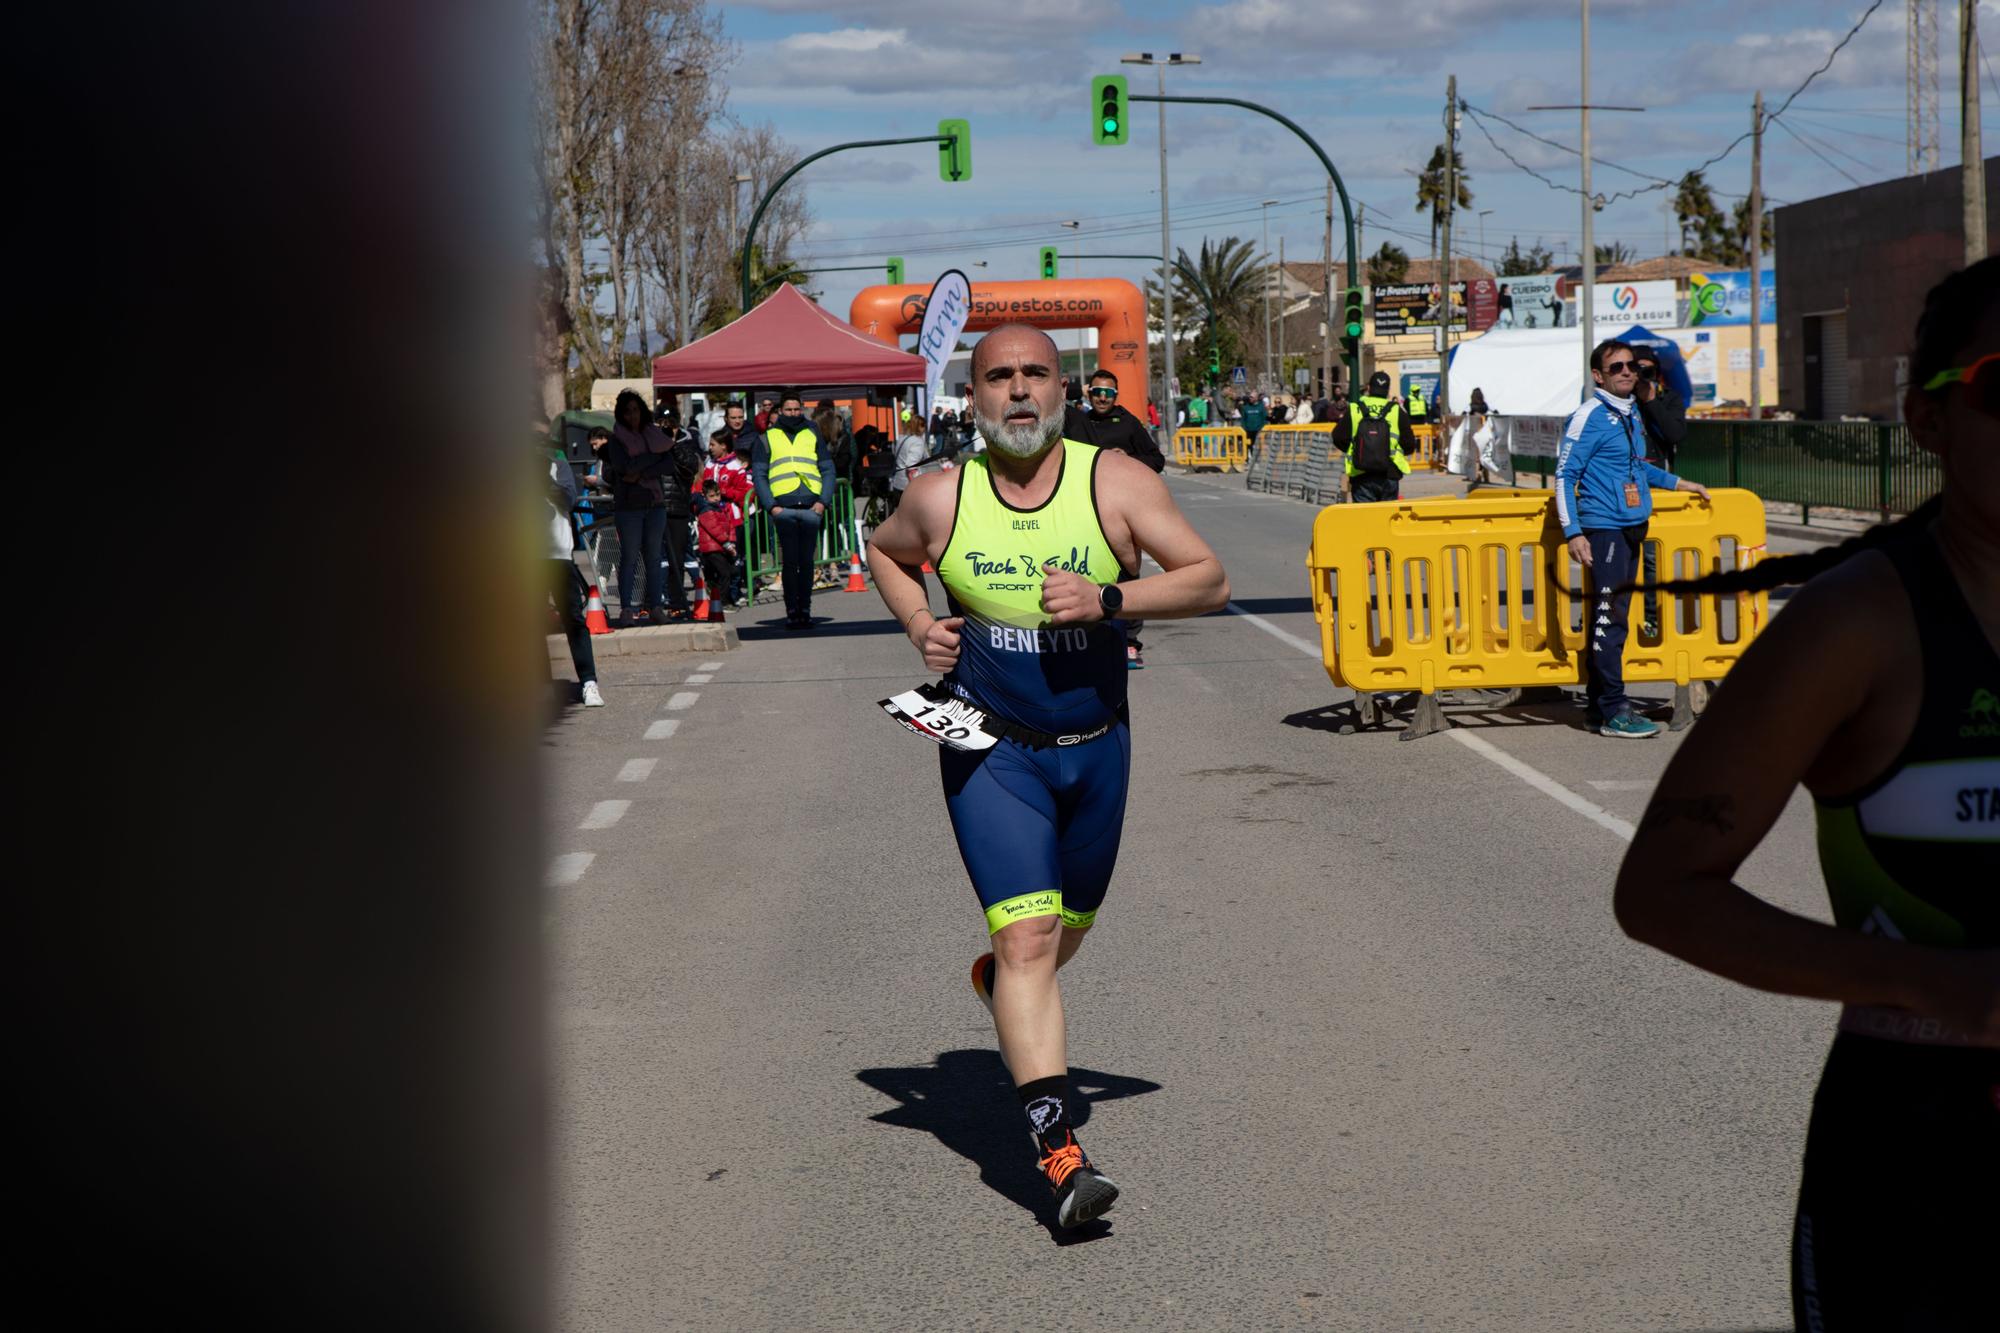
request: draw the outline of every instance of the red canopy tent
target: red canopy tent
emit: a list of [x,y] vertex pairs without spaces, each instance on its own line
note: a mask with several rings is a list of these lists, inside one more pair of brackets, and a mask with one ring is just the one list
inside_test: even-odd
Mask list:
[[925,383],[927,366],[922,357],[887,346],[820,308],[787,283],[752,310],[716,332],[652,361],[655,390],[746,389],[798,388],[807,399],[859,397],[872,388],[898,388]]

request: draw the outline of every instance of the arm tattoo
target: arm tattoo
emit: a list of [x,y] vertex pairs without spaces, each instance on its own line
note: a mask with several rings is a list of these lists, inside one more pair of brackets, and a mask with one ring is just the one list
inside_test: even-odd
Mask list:
[[1735,827],[1734,798],[1726,794],[1707,794],[1698,797],[1655,799],[1642,822],[1641,831],[1660,831],[1677,822],[1684,822],[1725,834]]

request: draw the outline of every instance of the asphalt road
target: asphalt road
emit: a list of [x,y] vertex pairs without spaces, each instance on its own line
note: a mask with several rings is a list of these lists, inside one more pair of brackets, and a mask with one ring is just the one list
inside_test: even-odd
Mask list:
[[[1058,1234],[986,1016],[965,981],[985,930],[950,837],[929,747],[884,718],[874,701],[922,679],[921,665],[874,595],[820,594],[818,633],[788,637],[773,606],[739,613],[740,650],[605,673],[606,709],[562,711],[548,729],[557,1309],[563,1329],[1194,1329],[1741,1330],[1789,1327],[1786,1244],[1810,1094],[1835,1019],[1832,1008],[1756,994],[1695,972],[1623,939],[1608,908],[1624,837],[1678,740],[1623,743],[1586,734],[1564,706],[1464,717],[1461,729],[1404,745],[1390,732],[1341,735],[1307,600],[1302,560],[1314,509],[1215,480],[1174,478],[1172,488],[1229,568],[1237,613],[1147,627],[1147,670],[1132,677],[1135,775],[1120,867],[1096,930],[1063,978],[1074,1080],[1091,1103],[1082,1141],[1125,1192],[1104,1224]],[[1807,803],[1800,797],[1746,868],[1743,882],[1785,907],[1825,917]]]

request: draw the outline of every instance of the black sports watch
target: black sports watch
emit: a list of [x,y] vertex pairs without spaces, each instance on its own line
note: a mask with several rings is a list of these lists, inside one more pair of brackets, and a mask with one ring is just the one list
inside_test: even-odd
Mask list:
[[1101,606],[1107,617],[1118,615],[1122,609],[1123,603],[1122,590],[1115,584],[1100,586],[1100,600]]

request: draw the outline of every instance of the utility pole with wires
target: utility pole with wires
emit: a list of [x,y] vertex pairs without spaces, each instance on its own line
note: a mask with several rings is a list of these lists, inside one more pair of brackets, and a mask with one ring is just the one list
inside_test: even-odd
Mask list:
[[[1324,392],[1330,399],[1334,387],[1332,370],[1335,318],[1333,294],[1334,290],[1332,264],[1334,186],[1329,180],[1326,197],[1323,286],[1324,301],[1323,312],[1323,374]],[[1350,386],[1350,392],[1358,392],[1358,386]],[[1350,266],[1354,259],[1350,255]]]
[[1986,210],[1980,119],[1979,72],[1980,55],[1976,21],[1978,6],[1969,0],[1960,0],[1959,57],[1961,141],[1965,264],[1969,266],[1987,257]]
[[1762,297],[1760,267],[1761,263],[1761,236],[1763,203],[1761,189],[1762,136],[1764,123],[1763,101],[1760,89],[1753,102],[1752,157],[1748,214],[1749,230],[1748,244],[1750,307],[1749,348],[1751,382],[1749,398],[1751,420],[1761,420],[1762,399],[1761,388],[1761,349],[1760,326]]
[[1444,120],[1446,132],[1444,216],[1442,227],[1442,245],[1444,257],[1443,284],[1438,334],[1439,374],[1436,397],[1437,411],[1442,414],[1449,411],[1449,363],[1451,346],[1452,300],[1455,284],[1455,265],[1453,261],[1452,228],[1458,186],[1456,168],[1459,118],[1455,74],[1448,76],[1447,99]]
[[1283,392],[1286,387],[1283,382],[1285,362],[1285,350],[1286,294],[1284,284],[1286,271],[1284,258],[1285,238],[1281,232],[1279,239],[1279,312],[1277,324],[1277,374],[1280,381],[1277,392]]

